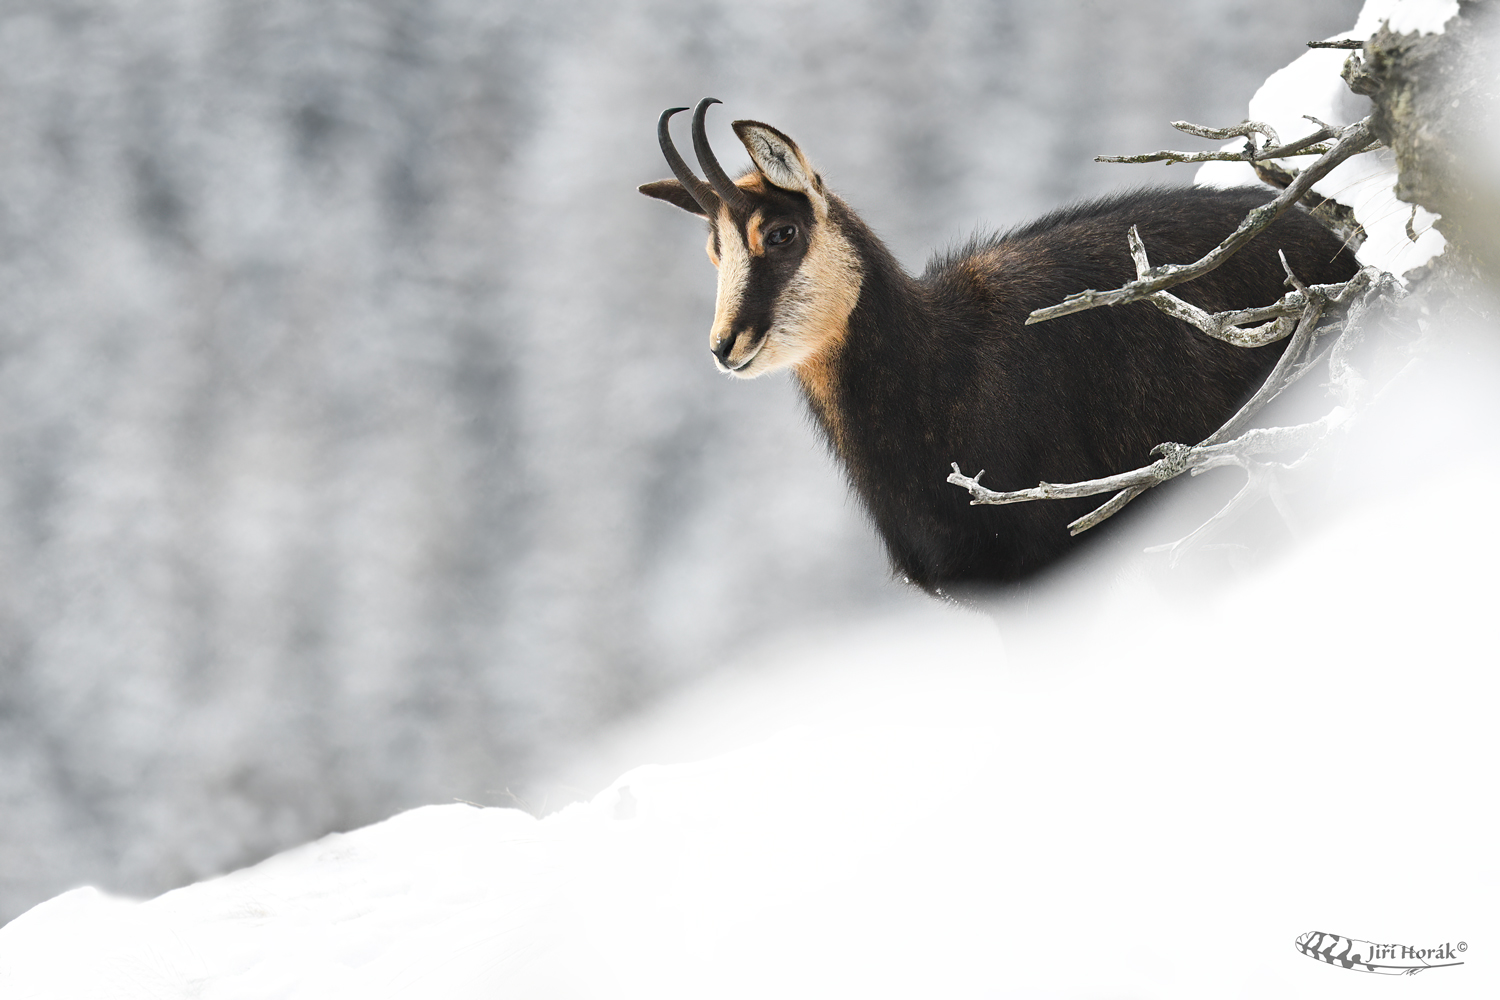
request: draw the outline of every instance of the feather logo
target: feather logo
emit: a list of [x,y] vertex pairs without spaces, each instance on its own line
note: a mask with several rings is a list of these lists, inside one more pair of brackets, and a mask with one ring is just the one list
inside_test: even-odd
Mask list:
[[1467,951],[1468,944],[1462,941],[1421,948],[1407,945],[1376,943],[1320,931],[1312,931],[1299,936],[1294,943],[1297,950],[1310,958],[1343,968],[1384,975],[1414,975],[1427,969],[1463,965],[1456,956]]

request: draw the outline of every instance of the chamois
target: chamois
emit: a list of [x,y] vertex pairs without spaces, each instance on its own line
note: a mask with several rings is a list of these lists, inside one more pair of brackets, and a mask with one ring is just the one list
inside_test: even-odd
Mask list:
[[[769,124],[740,120],[732,125],[754,165],[735,181],[721,167],[706,139],[707,98],[694,109],[691,136],[705,180],[694,175],[672,143],[668,121],[685,107],[666,110],[658,121],[658,143],[676,178],[642,185],[640,191],[709,220],[708,255],[720,273],[710,346],[719,369],[745,379],[788,367],[880,534],[896,571],[927,590],[1022,579],[1076,545],[1064,526],[1098,504],[1092,499],[977,507],[946,479],[950,466],[988,470],[986,484],[1001,491],[1101,477],[1146,464],[1161,441],[1197,442],[1219,427],[1267,376],[1284,344],[1245,350],[1214,340],[1145,303],[1088,311],[1026,327],[1027,314],[1083,289],[1117,287],[1135,276],[1125,234],[1135,224],[1156,261],[1199,259],[1266,198],[1264,190],[1146,189],[1067,207],[1025,225],[933,258],[920,278],[909,276],[868,226],[828,189],[795,142]],[[1216,270],[1173,291],[1207,311],[1270,305],[1286,290],[1278,248],[1303,282],[1346,281],[1358,267],[1340,241],[1304,213],[1293,211]]]

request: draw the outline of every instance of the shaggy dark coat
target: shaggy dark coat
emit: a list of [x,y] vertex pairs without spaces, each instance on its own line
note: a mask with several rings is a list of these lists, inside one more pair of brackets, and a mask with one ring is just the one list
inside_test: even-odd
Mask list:
[[[1219,342],[1145,303],[1099,308],[1027,327],[1027,314],[1084,289],[1115,288],[1135,277],[1125,236],[1136,224],[1154,263],[1190,263],[1208,252],[1269,196],[1264,189],[1165,189],[1135,191],[1063,209],[1029,224],[933,260],[920,278],[910,277],[869,229],[841,201],[831,198],[831,222],[849,235],[865,265],[865,277],[846,337],[824,368],[826,397],[804,393],[883,538],[898,572],[930,591],[952,584],[1013,581],[1029,575],[1077,545],[1065,527],[1108,497],[971,507],[968,492],[945,482],[953,461],[969,474],[986,469],[985,486],[1006,491],[1106,476],[1148,464],[1152,447],[1166,441],[1197,443],[1218,428],[1264,380],[1285,343],[1247,350]],[[1212,312],[1271,304],[1287,291],[1278,249],[1306,284],[1343,282],[1358,270],[1353,255],[1312,218],[1294,209],[1214,272],[1172,290],[1182,298]]]

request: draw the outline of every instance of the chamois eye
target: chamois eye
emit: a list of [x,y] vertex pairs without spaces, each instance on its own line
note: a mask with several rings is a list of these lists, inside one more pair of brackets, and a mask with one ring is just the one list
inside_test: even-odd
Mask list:
[[766,235],[766,243],[773,246],[782,245],[791,241],[796,234],[796,229],[792,226],[783,226],[772,230]]

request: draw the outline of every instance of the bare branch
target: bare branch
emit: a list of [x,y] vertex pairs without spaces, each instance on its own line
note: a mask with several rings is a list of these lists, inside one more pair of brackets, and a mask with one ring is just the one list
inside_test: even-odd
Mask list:
[[1321,126],[1318,130],[1290,143],[1261,151],[1254,159],[1262,160],[1280,158],[1293,155],[1306,155],[1312,153],[1325,154],[1334,148],[1326,144],[1326,140],[1336,139],[1339,131],[1309,116],[1303,116]]
[[[1147,490],[1180,475],[1231,465],[1244,469],[1248,478],[1239,492],[1210,519],[1181,540],[1146,550],[1170,552],[1173,562],[1261,498],[1268,496],[1280,511],[1284,506],[1276,472],[1299,467],[1328,441],[1336,430],[1349,426],[1365,391],[1365,381],[1349,360],[1362,335],[1362,318],[1375,302],[1400,289],[1393,276],[1367,266],[1344,283],[1308,286],[1292,271],[1284,254],[1278,254],[1293,290],[1268,306],[1212,314],[1168,292],[1169,288],[1213,271],[1294,204],[1312,198],[1312,185],[1348,158],[1377,147],[1368,118],[1341,129],[1306,115],[1319,130],[1285,145],[1267,124],[1248,121],[1224,130],[1175,121],[1173,127],[1208,139],[1242,136],[1248,140],[1242,152],[1185,153],[1168,151],[1133,157],[1096,157],[1101,162],[1240,160],[1261,171],[1274,171],[1284,190],[1274,200],[1251,211],[1231,235],[1194,264],[1153,266],[1138,228],[1132,226],[1126,236],[1137,277],[1119,288],[1102,292],[1090,289],[1067,297],[1061,304],[1032,312],[1028,325],[1100,306],[1146,301],[1208,335],[1237,346],[1254,347],[1292,338],[1258,391],[1217,430],[1195,446],[1165,441],[1151,451],[1160,458],[1141,468],[1093,480],[1063,484],[1042,482],[1030,489],[997,492],[979,484],[983,472],[968,478],[956,463],[946,481],[969,490],[972,504],[1003,504],[1113,494],[1107,502],[1067,526],[1074,536],[1105,521]],[[1320,419],[1292,426],[1249,429],[1249,423],[1260,410],[1326,358],[1337,405]],[[1319,158],[1301,172],[1287,172],[1269,161],[1289,156],[1314,154]],[[1328,307],[1348,304],[1342,324],[1319,326]],[[1261,461],[1254,456],[1301,450],[1291,462]],[[1320,349],[1330,331],[1339,330],[1330,348]],[[1266,136],[1266,147],[1256,145],[1255,135]]]
[[1277,249],[1277,255],[1279,260],[1287,277],[1287,282],[1297,291],[1307,295],[1308,287],[1298,277],[1291,267],[1283,250]]
[[1201,443],[1207,445],[1225,443],[1241,432],[1258,412],[1272,401],[1288,386],[1305,374],[1306,368],[1305,360],[1311,353],[1317,338],[1317,323],[1322,314],[1322,307],[1311,305],[1297,325],[1291,341],[1260,388],[1240,409],[1216,431]]
[[[1359,322],[1371,301],[1395,288],[1394,279],[1370,266],[1343,284],[1306,286],[1292,273],[1283,256],[1282,261],[1294,290],[1273,307],[1211,315],[1165,293],[1149,297],[1153,304],[1174,315],[1176,303],[1186,307],[1206,326],[1224,331],[1236,329],[1226,318],[1286,309],[1286,314],[1274,322],[1284,325],[1292,339],[1257,392],[1215,432],[1193,447],[1169,441],[1152,450],[1161,457],[1147,466],[1112,476],[1069,484],[1040,483],[1034,488],[1006,492],[990,490],[978,482],[983,473],[966,477],[955,462],[948,482],[969,490],[972,504],[1001,504],[1114,494],[1108,502],[1067,526],[1074,536],[1108,519],[1146,490],[1185,473],[1196,474],[1229,464],[1244,468],[1251,481],[1215,517],[1190,535],[1169,547],[1177,559],[1183,546],[1192,545],[1236,516],[1240,508],[1278,491],[1274,471],[1292,466],[1254,461],[1254,455],[1303,449],[1305,455],[1316,449],[1337,429],[1347,425],[1364,383],[1347,359],[1361,337]],[[1341,403],[1318,421],[1287,427],[1246,429],[1254,416],[1323,358],[1316,346],[1328,331],[1318,326],[1327,307],[1353,301],[1328,358],[1332,385]],[[1133,227],[1130,236],[1131,256],[1140,272],[1150,268],[1144,244]],[[1255,339],[1242,336],[1274,325],[1270,323],[1235,337],[1220,337],[1232,343]]]
[[[1162,311],[1189,323],[1207,335],[1239,347],[1258,347],[1284,339],[1294,331],[1297,321],[1291,318],[1304,315],[1310,305],[1317,304],[1320,310],[1328,304],[1342,304],[1368,287],[1378,272],[1367,268],[1345,283],[1300,287],[1269,306],[1212,314],[1165,291],[1152,294],[1147,298]],[[1251,323],[1261,324],[1248,328],[1242,325]]]
[[[1297,326],[1289,317],[1304,316],[1309,304],[1317,303],[1320,310],[1328,304],[1340,304],[1363,292],[1376,278],[1379,272],[1372,268],[1364,269],[1347,282],[1308,287],[1292,273],[1283,253],[1278,255],[1295,290],[1269,306],[1215,313],[1210,313],[1165,291],[1152,294],[1146,298],[1162,311],[1190,324],[1211,337],[1242,347],[1258,347],[1281,340],[1292,333]],[[1126,236],[1139,281],[1147,279],[1151,271],[1146,249],[1137,227],[1132,226]],[[1262,324],[1246,330],[1240,325],[1256,322]]]
[[1276,199],[1251,211],[1235,232],[1197,262],[1185,265],[1170,264],[1154,267],[1145,275],[1117,289],[1105,291],[1088,290],[1068,296],[1062,304],[1033,311],[1027,321],[1028,325],[1104,305],[1119,305],[1151,297],[1156,293],[1212,271],[1267,227],[1305,194],[1313,184],[1346,159],[1366,150],[1374,139],[1370,126],[1370,118],[1366,118],[1339,131],[1339,140],[1331,150],[1301,172]]
[[1028,501],[1077,498],[1112,492],[1120,493],[1097,510],[1069,525],[1070,534],[1076,535],[1103,521],[1145,490],[1190,471],[1202,471],[1227,465],[1243,465],[1248,455],[1279,452],[1310,445],[1344,419],[1344,408],[1337,408],[1321,420],[1290,427],[1252,429],[1225,443],[1190,446],[1168,442],[1153,450],[1163,456],[1149,465],[1132,471],[1098,479],[1069,484],[1040,483],[1034,488],[1007,492],[993,491],[978,483],[983,471],[974,477],[965,476],[955,462],[947,481],[967,489],[971,495],[971,504],[1003,505]]
[[1246,120],[1237,125],[1224,128],[1217,128],[1199,125],[1184,121],[1174,121],[1169,124],[1175,129],[1202,138],[1222,141],[1233,137],[1244,137],[1253,140],[1253,135],[1258,134],[1265,136],[1272,144],[1280,144],[1280,138],[1275,129],[1265,122]]
[[1138,279],[1150,273],[1150,265],[1148,255],[1144,243],[1137,226],[1132,225],[1127,233],[1127,242],[1133,262],[1136,268]]
[[1068,525],[1070,535],[1076,535],[1095,526],[1113,515],[1146,490],[1147,486],[1134,486],[1120,491],[1108,502],[1082,518],[1076,520]]
[[[1248,121],[1226,129],[1216,129],[1183,122],[1172,122],[1175,128],[1204,138],[1221,139],[1244,135],[1249,141],[1243,150],[1177,151],[1163,150],[1152,153],[1123,156],[1103,155],[1094,157],[1096,163],[1141,163],[1165,161],[1169,165],[1182,162],[1255,162],[1284,157],[1306,155],[1324,155],[1334,148],[1326,142],[1338,137],[1339,129],[1310,116],[1302,116],[1320,126],[1317,131],[1286,144],[1280,144],[1280,139],[1271,127],[1262,123]],[[1269,141],[1265,147],[1255,145],[1253,134],[1264,134]]]
[[1144,551],[1148,553],[1165,553],[1169,555],[1169,564],[1175,567],[1187,551],[1232,522],[1251,505],[1262,497],[1269,495],[1275,490],[1275,478],[1273,468],[1269,463],[1245,462],[1247,479],[1239,491],[1214,515],[1187,535],[1171,543],[1147,547]]
[[1256,158],[1249,152],[1238,152],[1230,150],[1198,151],[1194,152],[1161,150],[1153,153],[1130,155],[1099,155],[1094,157],[1094,162],[1105,163],[1135,163],[1164,162],[1168,165],[1179,163],[1194,163],[1219,161],[1236,162],[1248,162]]
[[1093,157],[1096,163],[1136,163],[1163,162],[1168,166],[1179,163],[1224,162],[1244,162],[1255,163],[1269,159],[1300,155],[1324,155],[1333,148],[1322,140],[1328,138],[1317,132],[1308,137],[1286,146],[1268,150],[1245,149],[1241,151],[1223,150],[1197,151],[1193,152],[1162,150],[1151,153],[1131,155],[1100,155]]
[[1307,47],[1315,49],[1329,49],[1362,50],[1366,44],[1363,40],[1351,39],[1339,39],[1328,41],[1310,41],[1306,43]]
[[1180,121],[1169,123],[1177,130],[1203,138],[1221,140],[1242,136],[1248,140],[1244,150],[1239,152],[1225,150],[1189,152],[1163,150],[1153,153],[1128,156],[1095,156],[1095,162],[1112,163],[1141,163],[1165,160],[1169,164],[1181,162],[1235,161],[1250,161],[1258,156],[1260,148],[1254,137],[1259,134],[1267,138],[1269,145],[1280,145],[1280,140],[1276,130],[1266,123],[1247,120],[1238,125],[1225,128],[1216,128]]
[[[1349,206],[1311,190],[1301,198],[1301,203],[1313,217],[1340,237],[1351,251],[1357,253],[1367,238],[1367,234]],[[1270,186],[1284,189],[1296,179],[1297,171],[1285,169],[1274,160],[1259,160],[1250,165],[1260,180]]]

